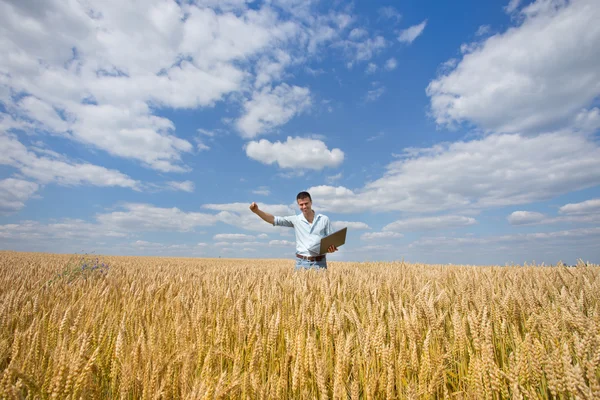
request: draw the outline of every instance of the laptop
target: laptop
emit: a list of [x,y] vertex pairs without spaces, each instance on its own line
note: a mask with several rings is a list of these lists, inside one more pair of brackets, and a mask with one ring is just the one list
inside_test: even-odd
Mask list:
[[321,239],[320,250],[319,254],[323,254],[327,253],[328,248],[332,245],[339,247],[345,243],[346,236],[347,230],[347,226]]

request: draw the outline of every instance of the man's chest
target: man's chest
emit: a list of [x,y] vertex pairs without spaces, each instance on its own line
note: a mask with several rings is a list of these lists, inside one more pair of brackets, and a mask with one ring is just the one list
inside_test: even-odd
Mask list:
[[315,220],[311,223],[305,220],[300,221],[296,226],[296,229],[300,234],[308,236],[309,235],[317,235],[322,236],[325,230],[325,225],[321,219],[317,219],[319,220]]

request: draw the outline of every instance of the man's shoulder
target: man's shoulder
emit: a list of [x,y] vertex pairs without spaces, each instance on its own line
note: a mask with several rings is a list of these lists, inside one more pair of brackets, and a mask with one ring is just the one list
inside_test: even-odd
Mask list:
[[318,213],[317,216],[319,218],[325,222],[329,221],[329,217],[328,216],[324,214]]

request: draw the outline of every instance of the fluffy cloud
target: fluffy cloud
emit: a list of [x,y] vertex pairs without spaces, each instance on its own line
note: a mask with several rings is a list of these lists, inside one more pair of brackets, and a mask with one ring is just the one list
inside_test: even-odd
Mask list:
[[428,20],[425,20],[419,24],[410,27],[406,29],[401,31],[398,37],[398,40],[403,43],[408,43],[408,44],[412,43],[415,39],[421,35],[425,28]]
[[449,228],[455,228],[469,226],[475,224],[477,222],[474,218],[462,216],[448,215],[443,216],[413,218],[395,221],[383,227],[382,231],[394,231],[398,232],[407,231],[416,231],[435,230]]
[[522,0],[510,0],[507,6],[505,7],[505,11],[510,14],[511,13],[515,11],[518,7],[521,1]]
[[0,154],[0,165],[7,165],[18,169],[20,173],[41,183],[55,183],[66,186],[79,185],[90,185],[106,187],[111,186],[118,186],[139,189],[140,183],[117,171],[87,163],[76,163],[56,158],[60,156],[49,152],[49,156],[39,156],[28,150],[14,135],[0,133],[0,146],[3,150]]
[[[494,35],[481,42],[466,46],[470,49],[455,67],[431,82],[427,88],[427,95],[431,97],[431,109],[437,123],[443,125],[470,122],[490,131],[510,133],[535,133],[557,129],[575,124],[578,115],[595,111],[587,109],[600,94],[600,53],[597,46],[600,41],[600,4],[595,0],[576,0],[568,2],[560,0],[538,0],[521,10],[522,23],[501,34]],[[591,129],[585,126],[574,126],[580,130]],[[595,123],[592,128],[597,129],[600,125]]]
[[45,224],[38,221],[23,221],[19,223],[0,225],[0,238],[11,240],[19,240],[24,243],[31,240],[42,241],[49,241],[61,239],[79,240],[77,239],[85,240],[101,238],[121,238],[128,235],[118,229],[114,230],[106,226],[88,222],[78,219],[66,219],[60,222]]
[[282,84],[273,89],[266,88],[254,93],[253,97],[244,104],[244,114],[237,122],[237,127],[245,138],[253,138],[260,134],[286,123],[294,116],[306,110],[311,104],[310,91],[306,88]]
[[547,134],[534,137],[524,137],[516,135],[491,135],[483,139],[442,145],[421,149],[411,149],[398,160],[387,165],[385,175],[354,191],[342,186],[318,186],[308,189],[325,211],[343,212],[382,211],[400,211],[433,212],[452,209],[485,208],[528,203],[546,200],[558,195],[600,184],[600,147],[593,141],[581,136],[565,134]]
[[270,191],[268,187],[264,186],[259,187],[259,188],[252,191],[253,194],[261,195],[266,196],[270,195]]
[[194,184],[193,182],[188,180],[189,181],[173,181],[167,182],[167,186],[174,190],[178,190],[187,192],[191,192],[190,193],[194,191]]
[[379,35],[372,38],[368,37],[366,32],[364,29],[355,29],[350,32],[349,39],[335,43],[333,47],[339,47],[343,49],[346,54],[346,57],[350,59],[348,63],[348,67],[352,67],[355,63],[367,61],[373,58],[375,55],[380,53],[387,45],[387,43],[384,37]]
[[583,202],[568,204],[560,207],[559,212],[561,215],[553,217],[537,212],[521,211],[515,211],[508,216],[508,220],[511,225],[527,225],[542,224],[565,223],[600,223],[600,199],[592,199]]
[[297,138],[288,137],[286,142],[271,142],[267,140],[253,141],[247,144],[246,151],[247,156],[264,164],[270,164],[277,163],[280,168],[294,168],[320,170],[326,167],[337,167],[344,161],[344,154],[341,150],[336,148],[331,150],[320,140],[296,137]]
[[[216,216],[219,221],[245,230],[272,233],[276,230],[288,229],[290,228],[275,227],[266,223],[259,217],[249,210],[249,203],[229,203],[227,204],[206,204],[202,207],[206,209],[220,211]],[[258,202],[259,208],[264,211],[277,216],[285,216],[297,214],[296,212],[287,205],[283,205],[265,204]]]
[[369,63],[365,71],[368,74],[372,74],[376,72],[378,67],[377,66],[375,63]]
[[333,11],[323,15],[315,14],[310,2],[294,5],[288,2],[265,3],[257,7],[249,7],[246,1],[201,1],[196,3],[154,0],[126,4],[113,0],[95,3],[93,8],[86,2],[68,2],[49,0],[37,5],[29,2],[0,2],[0,29],[3,38],[0,45],[0,101],[6,105],[6,111],[29,130],[50,132],[102,150],[114,156],[132,159],[149,168],[164,172],[189,171],[181,156],[194,150],[194,145],[176,136],[174,123],[155,113],[162,108],[185,108],[210,107],[234,94],[234,100],[254,86],[257,90],[244,105],[244,114],[238,122],[243,134],[250,137],[284,123],[310,105],[308,89],[280,85],[272,90],[263,88],[282,78],[287,67],[305,59],[329,41],[336,40],[352,19],[346,13]]
[[345,227],[346,227],[351,230],[366,230],[371,229],[369,225],[363,222],[341,221],[333,221],[331,222],[333,230],[339,230]]
[[391,19],[397,22],[398,21],[403,17],[401,15],[394,7],[388,6],[379,9],[378,12],[382,18]]
[[328,176],[325,179],[327,183],[333,183],[338,180],[342,178],[343,174],[341,172],[339,173],[334,175]]
[[361,235],[361,239],[364,240],[381,240],[392,239],[401,238],[404,236],[400,233],[387,231],[388,232],[368,232]]
[[24,207],[26,201],[38,190],[39,186],[37,183],[19,179],[7,178],[9,179],[0,180],[0,215],[5,214],[9,214],[18,211]]
[[385,63],[384,67],[387,71],[391,71],[397,68],[397,60],[394,58],[389,58]]
[[[248,204],[244,203],[218,204],[208,204],[203,207],[218,212],[213,214],[184,211],[175,207],[169,208],[159,207],[149,204],[127,203],[119,206],[120,210],[97,214],[94,222],[79,220],[66,219],[58,223],[45,224],[37,221],[25,221],[15,224],[0,225],[0,238],[8,240],[18,240],[25,244],[27,240],[35,240],[45,242],[72,238],[88,242],[92,239],[103,237],[108,238],[121,238],[144,232],[190,232],[199,227],[211,226],[221,222],[243,229],[273,232],[275,228],[265,223],[248,209]],[[268,235],[262,234],[256,236],[244,234],[216,234],[213,239],[228,246],[236,242],[242,243],[246,246],[266,245],[266,242],[257,242],[256,239],[267,239]],[[294,211],[284,205],[266,205],[260,204],[261,209],[276,215],[293,215]],[[143,244],[148,247],[154,244],[141,242],[137,245]],[[4,183],[0,180],[0,189]],[[197,246],[206,247],[206,245],[199,244]]]
[[124,211],[115,211],[103,214],[99,214],[95,217],[99,223],[115,230],[129,232],[152,231],[174,231],[183,232],[190,231],[199,226],[207,226],[214,225],[219,219],[219,215],[214,215],[195,212],[185,212],[175,207],[171,208],[162,208],[147,204],[137,204],[132,203],[123,205]]
[[290,241],[284,240],[272,240],[269,242],[269,246],[279,246],[290,247],[295,246],[295,243]]
[[461,251],[465,248],[458,249],[458,246],[473,246],[497,244],[511,244],[526,245],[533,242],[559,243],[562,245],[579,241],[583,241],[591,243],[596,242],[600,234],[600,228],[581,228],[576,229],[548,232],[494,236],[476,237],[433,237],[420,239],[411,243],[409,247],[423,247],[440,249],[445,248],[454,248]]
[[373,82],[372,85],[372,89],[366,92],[368,93],[365,96],[365,101],[367,102],[371,102],[375,101],[381,97],[385,92],[386,88],[383,86],[378,82]]
[[559,212],[563,214],[568,214],[570,215],[577,214],[600,213],[600,199],[591,199],[583,202],[567,204],[559,208]]
[[255,236],[244,234],[217,234],[213,236],[213,239],[219,241],[245,241],[243,242],[252,241],[256,239],[256,237]]
[[545,215],[541,213],[537,212],[523,211],[515,211],[509,215],[508,220],[511,225],[522,225],[529,224],[538,223],[545,219]]

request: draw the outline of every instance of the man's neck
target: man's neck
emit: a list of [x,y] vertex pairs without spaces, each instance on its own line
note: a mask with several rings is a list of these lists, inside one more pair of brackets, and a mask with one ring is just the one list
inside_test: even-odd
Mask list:
[[314,210],[311,210],[309,214],[309,217],[306,217],[306,218],[309,223],[313,223],[315,215],[315,214]]

